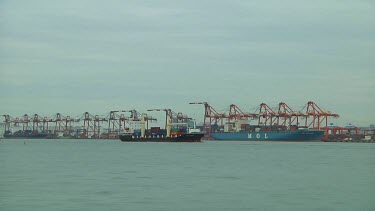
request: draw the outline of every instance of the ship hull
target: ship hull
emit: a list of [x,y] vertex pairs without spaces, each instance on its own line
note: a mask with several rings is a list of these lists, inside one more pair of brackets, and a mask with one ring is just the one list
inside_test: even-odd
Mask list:
[[119,137],[120,140],[124,142],[201,142],[201,140],[204,135],[205,134],[186,134],[175,137],[147,137],[143,138],[139,137],[135,137],[131,135],[127,134],[121,134]]
[[5,135],[4,133],[4,138],[7,139],[45,139],[49,138],[49,134],[43,134],[27,135],[17,135],[9,134]]
[[230,141],[291,141],[302,142],[309,141],[307,142],[321,141],[322,137],[323,137],[324,133],[323,131],[298,130],[297,130],[296,131],[274,132],[244,132],[222,133],[211,133],[211,137],[215,140]]

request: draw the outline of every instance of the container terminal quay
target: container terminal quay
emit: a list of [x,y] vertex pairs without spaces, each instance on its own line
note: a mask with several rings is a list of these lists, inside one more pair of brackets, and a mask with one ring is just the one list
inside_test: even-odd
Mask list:
[[[374,125],[364,128],[357,127],[353,125],[337,126],[329,123],[340,115],[323,109],[310,100],[298,111],[292,109],[286,103],[282,102],[272,108],[265,103],[261,103],[253,112],[248,112],[232,104],[223,112],[219,112],[206,102],[194,102],[189,104],[202,106],[203,124],[196,125],[195,120],[181,112],[176,112],[169,108],[157,109],[150,109],[145,112],[140,112],[134,109],[130,110],[120,110],[110,111],[103,115],[94,114],[87,112],[75,117],[58,113],[48,117],[41,116],[37,114],[26,114],[16,117],[5,114],[2,115],[4,120],[1,124],[3,138],[11,139],[118,139],[123,134],[129,134],[134,137],[148,138],[155,137],[174,137],[191,132],[201,131],[204,135],[204,140],[234,140],[265,141],[269,140],[292,141],[305,141],[314,140],[328,142],[346,142],[375,143],[375,129]],[[151,117],[153,112],[162,112],[166,113],[166,118],[158,121],[165,123],[165,127],[148,127],[158,119]],[[141,124],[145,127],[141,133]]]

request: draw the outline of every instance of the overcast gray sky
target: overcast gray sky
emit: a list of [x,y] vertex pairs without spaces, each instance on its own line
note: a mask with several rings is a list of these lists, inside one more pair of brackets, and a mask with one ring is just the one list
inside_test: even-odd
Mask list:
[[141,111],[151,108],[171,108],[200,118],[203,114],[203,107],[187,104],[193,101],[207,101],[220,111],[233,102],[246,111],[251,111],[263,101],[274,107],[283,100],[297,111],[311,99],[325,109],[341,114],[340,124],[352,123],[365,126],[375,123],[375,0],[326,0],[304,1],[297,0],[231,1],[204,0],[174,1],[127,1],[69,0],[59,1],[27,0],[21,1],[0,0],[0,112],[14,116],[38,113],[42,115],[49,115],[59,112],[73,116],[88,111],[102,115],[110,110],[135,108]]

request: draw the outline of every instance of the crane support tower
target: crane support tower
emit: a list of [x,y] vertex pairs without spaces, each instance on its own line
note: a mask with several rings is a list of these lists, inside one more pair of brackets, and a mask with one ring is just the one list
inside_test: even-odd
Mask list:
[[278,107],[277,118],[277,125],[285,126],[289,128],[293,125],[295,125],[297,128],[299,124],[299,117],[304,116],[305,116],[304,114],[300,112],[298,113],[296,112],[292,109],[285,103],[284,102],[280,102]]
[[307,128],[322,129],[326,129],[328,126],[328,118],[331,117],[337,118],[340,115],[333,113],[329,112],[331,111],[326,111],[322,109],[316,104],[312,101],[309,101],[305,107],[306,107],[305,118],[305,127]]
[[258,125],[261,126],[268,126],[266,125],[272,126],[275,122],[277,116],[275,112],[265,103],[261,103],[259,108],[258,119]]
[[[229,117],[223,113],[219,113],[211,106],[206,102],[193,102],[188,104],[195,104],[204,105],[205,110],[204,117],[203,131],[205,134],[205,139],[211,139],[212,126],[215,125],[215,127],[217,127],[222,128],[224,124],[224,119],[228,119]],[[220,123],[220,125],[217,124]]]

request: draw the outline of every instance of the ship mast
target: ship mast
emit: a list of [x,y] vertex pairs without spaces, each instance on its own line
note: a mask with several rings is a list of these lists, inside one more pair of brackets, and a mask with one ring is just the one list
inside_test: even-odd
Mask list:
[[172,110],[170,109],[150,109],[146,111],[162,111],[166,112],[166,121],[165,125],[166,133],[166,137],[171,137],[172,121]]

